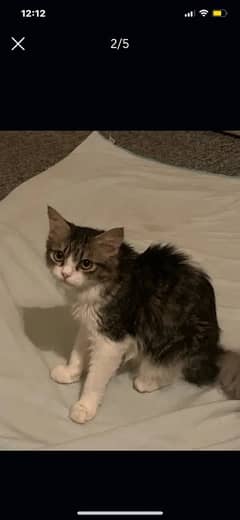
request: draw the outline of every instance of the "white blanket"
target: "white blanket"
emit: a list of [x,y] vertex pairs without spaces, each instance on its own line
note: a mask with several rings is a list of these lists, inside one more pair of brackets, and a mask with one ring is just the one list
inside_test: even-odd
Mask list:
[[49,369],[67,356],[74,336],[75,328],[44,262],[45,242],[48,230],[46,206],[51,204],[68,219],[79,224],[106,228],[123,225],[126,231],[126,238],[141,250],[152,242],[171,241],[191,254],[211,274],[216,291],[219,319],[226,347],[240,350],[240,179],[211,175],[174,167],[137,157],[115,146],[95,132],[66,158],[45,172],[22,184],[0,203],[0,391],[1,395],[0,416],[0,449],[240,449],[240,402],[227,400],[216,387],[199,389],[183,382],[153,393],[141,395],[134,391],[128,373],[120,374],[109,384],[104,402],[94,420],[84,425],[74,424],[68,417],[68,409],[79,396],[80,384],[58,385],[49,379]]

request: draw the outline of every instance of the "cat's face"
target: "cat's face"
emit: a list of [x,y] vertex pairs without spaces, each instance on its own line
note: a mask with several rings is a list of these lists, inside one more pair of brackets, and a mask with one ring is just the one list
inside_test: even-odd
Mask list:
[[116,274],[120,246],[123,242],[123,228],[118,228],[104,232],[90,228],[86,228],[74,225],[65,220],[55,209],[48,207],[49,227],[49,232],[46,250],[46,259],[47,265],[54,277],[63,282],[63,284],[80,289],[86,289],[113,280]]

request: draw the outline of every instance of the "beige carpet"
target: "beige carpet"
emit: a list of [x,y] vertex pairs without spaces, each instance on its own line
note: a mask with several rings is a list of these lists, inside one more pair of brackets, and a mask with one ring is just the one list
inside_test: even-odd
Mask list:
[[[102,134],[108,139],[110,135],[117,145],[127,149],[136,154],[170,164],[195,169],[199,169],[218,174],[222,174],[230,176],[238,176],[240,171],[240,139],[228,133],[226,135],[209,131],[123,131],[103,131]],[[10,191],[23,182],[55,164],[61,159],[66,156],[88,136],[91,131],[0,131],[0,199],[4,198]]]

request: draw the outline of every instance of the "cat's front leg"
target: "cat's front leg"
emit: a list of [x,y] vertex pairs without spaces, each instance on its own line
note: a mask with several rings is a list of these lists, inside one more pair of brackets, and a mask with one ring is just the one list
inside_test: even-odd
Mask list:
[[70,411],[70,417],[74,422],[83,423],[90,420],[96,415],[97,409],[103,398],[107,384],[115,373],[121,364],[122,359],[127,350],[129,343],[127,339],[120,342],[115,342],[103,336],[97,336],[90,348],[90,357],[89,370],[80,400],[74,404]]
[[80,327],[74,343],[73,347],[68,364],[60,364],[53,368],[50,373],[51,377],[55,382],[63,384],[67,384],[79,381],[81,375],[85,368],[87,363],[88,345],[88,340],[86,335],[84,335],[84,331]]

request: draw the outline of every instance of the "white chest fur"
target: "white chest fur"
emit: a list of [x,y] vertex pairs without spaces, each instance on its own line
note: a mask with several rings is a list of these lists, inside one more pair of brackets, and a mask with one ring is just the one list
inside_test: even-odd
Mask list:
[[[81,323],[81,332],[84,328],[84,333],[88,338],[93,340],[93,344],[96,339],[99,335],[98,328],[98,311],[100,306],[101,300],[99,288],[95,287],[87,291],[82,291],[77,293],[73,303],[71,304],[73,318]],[[136,358],[138,351],[137,344],[136,340],[129,336],[127,336],[122,343],[124,346],[124,355],[123,362],[126,362],[131,359]]]
[[76,300],[72,306],[72,314],[74,318],[79,321],[93,334],[97,327],[97,320],[98,316],[97,313],[99,306],[99,287],[94,287],[86,291],[79,292],[76,296]]

